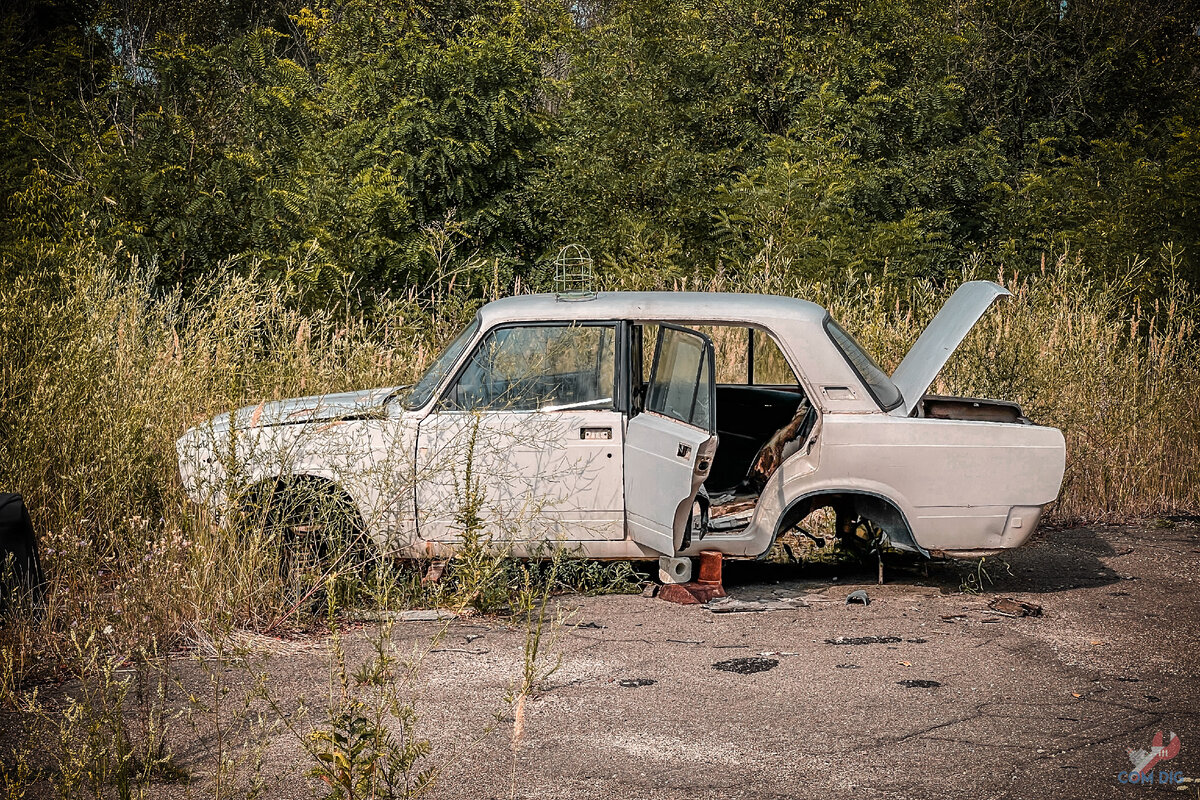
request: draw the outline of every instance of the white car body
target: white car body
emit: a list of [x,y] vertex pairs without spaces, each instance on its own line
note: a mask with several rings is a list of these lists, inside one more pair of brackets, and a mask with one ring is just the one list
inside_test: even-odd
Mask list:
[[[1060,430],[1031,424],[1012,403],[923,396],[935,376],[980,316],[1005,289],[977,280],[960,286],[890,379],[832,338],[839,334],[825,309],[804,300],[765,295],[653,292],[601,293],[584,298],[535,294],[490,302],[415,390],[392,388],[260,404],[215,418],[179,439],[181,474],[190,496],[219,513],[231,503],[232,486],[283,485],[298,477],[330,483],[352,500],[368,533],[399,557],[438,557],[451,553],[461,537],[465,504],[469,501],[489,534],[532,556],[549,542],[571,546],[590,558],[645,559],[717,550],[731,557],[758,557],[811,511],[824,506],[875,525],[895,548],[927,555],[974,556],[1023,545],[1061,488],[1066,448]],[[797,379],[796,385],[755,386],[751,366],[747,383],[715,385],[712,340],[686,326],[729,326],[752,329],[747,360],[753,364],[756,336],[770,336]],[[524,339],[534,344],[513,352],[528,360],[540,337],[551,343],[541,358],[547,371],[585,348],[554,350],[571,335],[595,347],[594,370],[502,376],[508,344]],[[753,446],[770,431],[744,434],[744,427],[791,414],[801,433],[785,443],[781,462],[758,482],[738,478]],[[740,520],[703,519],[704,483],[725,468],[725,496],[743,501]],[[653,324],[660,332],[653,375],[640,368],[643,333]]]

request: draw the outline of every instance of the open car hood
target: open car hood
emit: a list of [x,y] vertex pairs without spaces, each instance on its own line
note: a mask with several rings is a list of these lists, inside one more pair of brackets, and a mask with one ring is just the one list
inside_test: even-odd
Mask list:
[[895,412],[907,416],[917,407],[930,385],[969,332],[996,298],[1012,294],[998,284],[988,281],[971,281],[960,286],[928,325],[892,375],[892,380],[902,393],[903,403]]

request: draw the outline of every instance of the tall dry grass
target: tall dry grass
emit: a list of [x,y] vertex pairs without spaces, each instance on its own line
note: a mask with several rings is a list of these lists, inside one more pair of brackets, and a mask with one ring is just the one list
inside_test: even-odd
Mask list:
[[[29,275],[0,288],[0,487],[25,494],[33,514],[51,584],[45,631],[64,633],[84,619],[91,630],[111,629],[114,646],[166,640],[182,627],[222,614],[254,626],[278,613],[230,538],[207,524],[181,494],[173,442],[184,430],[213,414],[266,399],[404,383],[413,379],[436,349],[472,314],[479,301],[448,293],[432,304],[414,298],[356,298],[348,291],[317,311],[299,311],[283,288],[233,273],[189,293],[156,291],[150,274],[125,257],[79,248],[66,268]],[[933,388],[938,392],[1003,398],[1020,402],[1032,419],[1064,429],[1068,444],[1068,477],[1053,516],[1061,520],[1111,520],[1200,509],[1200,340],[1194,327],[1195,293],[1179,286],[1165,303],[1141,308],[1122,292],[1091,277],[1079,259],[1065,255],[1033,273],[996,275],[1015,294],[974,331]],[[825,306],[891,370],[954,287],[859,280],[845,285],[799,281],[768,253],[736,274],[719,275],[674,288],[769,292],[808,298]],[[607,282],[624,288],[650,288],[643,277],[624,275]]]
[[299,312],[286,291],[277,285],[231,274],[189,293],[155,291],[153,276],[126,257],[79,248],[65,270],[28,274],[0,289],[0,488],[24,494],[40,539],[42,559],[50,584],[39,643],[70,657],[69,631],[85,621],[89,631],[108,631],[106,644],[128,651],[149,642],[168,643],[178,629],[225,615],[254,625],[279,613],[260,581],[262,571],[245,560],[231,534],[206,523],[182,494],[174,442],[183,431],[216,413],[260,400],[409,382],[473,306],[451,297],[435,311],[411,298],[376,298],[369,316],[343,297],[316,311]]

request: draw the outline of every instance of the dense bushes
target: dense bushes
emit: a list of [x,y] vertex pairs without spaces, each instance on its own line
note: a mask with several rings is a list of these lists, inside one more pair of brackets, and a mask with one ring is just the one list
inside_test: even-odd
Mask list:
[[[561,4],[552,0],[391,1],[300,4],[82,3],[24,0],[0,16],[0,138],[8,144],[0,165],[0,251],[7,274],[28,269],[32,246],[88,234],[158,263],[161,285],[202,283],[212,271],[244,271],[250,263],[319,297],[349,275],[377,290],[428,293],[441,273],[425,241],[438,231],[490,263],[504,282],[531,277],[562,244],[579,242],[617,269],[676,277],[713,273],[748,261],[769,241],[808,280],[854,273],[942,280],[973,258],[1023,270],[1068,244],[1104,279],[1156,264],[1161,247],[1173,244],[1181,275],[1200,275],[1200,210],[1193,187],[1200,173],[1200,42],[1188,4],[1175,0],[958,2],[847,0],[775,3],[746,0],[703,6],[675,1]],[[1151,269],[1136,275],[1143,297],[1164,291],[1160,274]]]

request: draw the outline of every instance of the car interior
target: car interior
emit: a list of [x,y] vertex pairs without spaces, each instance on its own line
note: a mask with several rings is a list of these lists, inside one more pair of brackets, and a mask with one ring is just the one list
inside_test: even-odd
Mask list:
[[[748,526],[757,500],[765,484],[780,464],[803,444],[816,421],[816,413],[794,373],[770,334],[750,327],[688,325],[713,340],[716,372],[716,426],[719,443],[708,478],[698,498],[699,520],[694,517],[691,533],[700,539],[709,532],[733,532]],[[632,392],[635,411],[640,411],[651,366],[657,325],[634,325],[631,353],[635,384]]]

